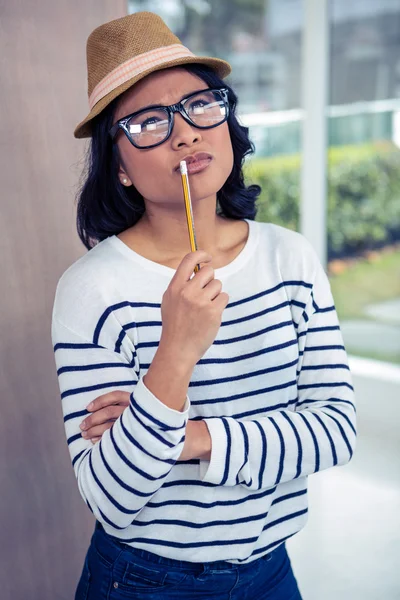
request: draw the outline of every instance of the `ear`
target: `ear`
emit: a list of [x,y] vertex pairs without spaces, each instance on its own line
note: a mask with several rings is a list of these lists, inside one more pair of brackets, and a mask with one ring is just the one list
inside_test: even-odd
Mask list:
[[121,165],[118,172],[118,177],[122,185],[128,187],[132,185],[132,182],[126,172]]

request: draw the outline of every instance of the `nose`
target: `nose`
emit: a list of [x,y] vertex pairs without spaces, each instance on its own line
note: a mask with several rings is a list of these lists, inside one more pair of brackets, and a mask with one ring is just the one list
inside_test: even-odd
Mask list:
[[174,123],[173,130],[171,136],[171,142],[174,149],[178,149],[185,145],[190,146],[202,140],[201,134],[199,129],[193,126],[185,120],[181,114],[175,112],[174,119]]

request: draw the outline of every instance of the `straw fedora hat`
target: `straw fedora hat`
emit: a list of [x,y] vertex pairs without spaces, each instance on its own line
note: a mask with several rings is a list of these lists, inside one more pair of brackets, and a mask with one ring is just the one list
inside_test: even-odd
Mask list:
[[138,12],[106,23],[95,29],[90,35],[87,42],[87,54],[89,113],[86,118],[77,125],[74,132],[76,138],[91,137],[91,121],[97,115],[113,100],[141,79],[153,72],[175,66],[195,63],[210,66],[222,79],[231,73],[230,64],[221,59],[193,55],[172,32],[158,15],[150,12]]

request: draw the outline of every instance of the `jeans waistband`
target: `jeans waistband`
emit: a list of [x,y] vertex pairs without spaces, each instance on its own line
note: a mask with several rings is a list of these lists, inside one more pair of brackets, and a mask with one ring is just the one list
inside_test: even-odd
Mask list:
[[[139,557],[148,562],[189,571],[193,573],[202,573],[210,568],[213,570],[232,570],[248,566],[248,564],[241,565],[225,561],[216,561],[204,563],[197,563],[169,558],[157,555],[146,550],[135,548],[106,533],[100,522],[96,521],[96,525],[92,540],[98,551],[109,563],[113,563],[123,550],[128,556]],[[274,552],[285,551],[285,545],[284,543],[267,555],[263,555],[263,559],[268,559]]]

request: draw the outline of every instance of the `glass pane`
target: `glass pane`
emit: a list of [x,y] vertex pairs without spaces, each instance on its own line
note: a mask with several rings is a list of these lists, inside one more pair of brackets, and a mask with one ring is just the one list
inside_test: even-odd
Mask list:
[[158,13],[186,46],[196,54],[220,57],[232,64],[232,73],[226,80],[234,89],[239,96],[238,113],[241,123],[248,126],[256,151],[245,166],[247,180],[262,186],[257,220],[270,221],[297,230],[299,219],[301,126],[300,119],[300,99],[302,0],[133,0],[128,3],[129,12],[148,10]]
[[330,278],[347,350],[354,354],[400,363],[400,101],[398,97],[400,89],[400,2],[356,0],[333,0],[331,18],[331,75],[329,117],[329,159],[328,244]]

